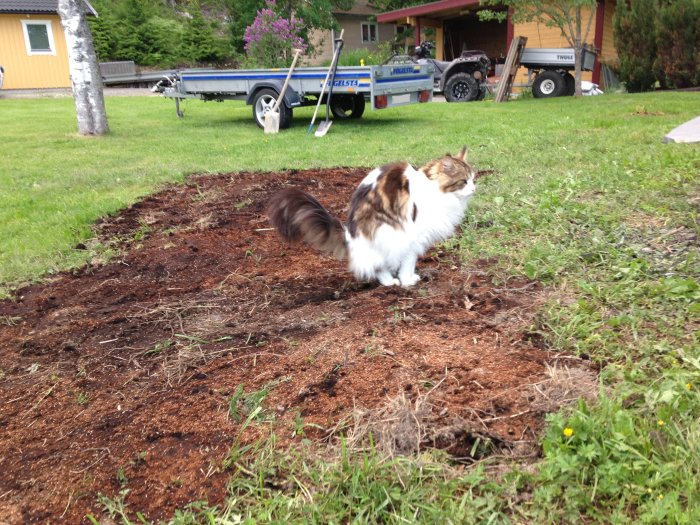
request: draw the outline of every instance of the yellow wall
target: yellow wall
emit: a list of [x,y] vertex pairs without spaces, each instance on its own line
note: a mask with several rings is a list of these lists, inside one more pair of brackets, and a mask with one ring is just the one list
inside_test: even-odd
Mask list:
[[[0,18],[0,63],[5,69],[3,89],[54,88],[71,86],[66,42],[63,29],[58,15],[39,14],[35,15],[26,14],[22,15],[2,14]],[[21,20],[50,20],[56,51],[56,55],[29,55],[25,43],[23,26]]]
[[617,53],[614,46],[613,31],[613,18],[616,7],[615,3],[609,0],[605,2],[604,22],[603,27],[602,44],[599,59],[600,57],[601,62],[608,64],[614,64],[617,60]]

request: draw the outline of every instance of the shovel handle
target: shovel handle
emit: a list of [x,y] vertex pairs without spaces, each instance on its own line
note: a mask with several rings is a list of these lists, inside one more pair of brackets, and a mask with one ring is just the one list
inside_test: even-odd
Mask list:
[[301,53],[301,49],[294,49],[295,53],[291,67],[290,67],[286,78],[284,84],[275,104],[272,109],[273,112],[277,112],[286,91],[292,75],[293,70],[297,61],[297,60]]

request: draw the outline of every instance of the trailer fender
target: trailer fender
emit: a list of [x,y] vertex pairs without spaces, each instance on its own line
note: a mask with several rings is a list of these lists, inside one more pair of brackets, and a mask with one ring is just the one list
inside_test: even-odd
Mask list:
[[[279,94],[282,90],[284,82],[277,79],[273,79],[256,83],[249,92],[246,98],[246,105],[252,105],[256,95],[261,89],[268,88],[275,90]],[[297,107],[301,105],[301,99],[298,93],[290,86],[288,86],[283,99],[285,105],[289,108]]]

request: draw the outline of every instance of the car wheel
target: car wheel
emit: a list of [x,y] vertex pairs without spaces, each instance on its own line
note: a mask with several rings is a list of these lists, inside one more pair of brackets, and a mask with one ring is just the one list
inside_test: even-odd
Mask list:
[[445,84],[444,93],[445,99],[449,102],[465,102],[475,100],[479,94],[479,87],[477,82],[469,73],[456,73],[449,78]]
[[[264,129],[265,115],[271,111],[276,102],[278,97],[278,92],[272,89],[266,88],[257,92],[254,97],[252,107],[253,118],[258,126]],[[280,120],[279,123],[279,128],[282,129],[288,128],[291,124],[292,118],[292,110],[282,102],[279,107]]]
[[336,95],[331,97],[330,110],[334,117],[340,119],[358,119],[363,115],[365,108],[365,100],[363,95]]
[[555,71],[544,71],[537,76],[532,87],[533,96],[536,98],[547,98],[560,96],[563,92],[565,88],[565,80],[562,75]]

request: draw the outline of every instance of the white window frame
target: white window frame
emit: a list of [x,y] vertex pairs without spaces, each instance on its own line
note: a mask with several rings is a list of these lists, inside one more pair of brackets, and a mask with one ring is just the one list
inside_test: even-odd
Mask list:
[[[24,39],[27,52],[28,55],[56,55],[56,48],[53,33],[51,20],[42,20],[30,19],[28,20],[21,20],[23,28]],[[43,25],[46,27],[50,50],[33,51],[29,37],[27,25]]]
[[[379,30],[378,23],[369,21],[361,21],[361,43],[365,44],[379,43]],[[374,26],[376,39],[374,40],[364,40],[364,28],[366,25],[368,28],[368,34],[371,39],[371,27]]]

